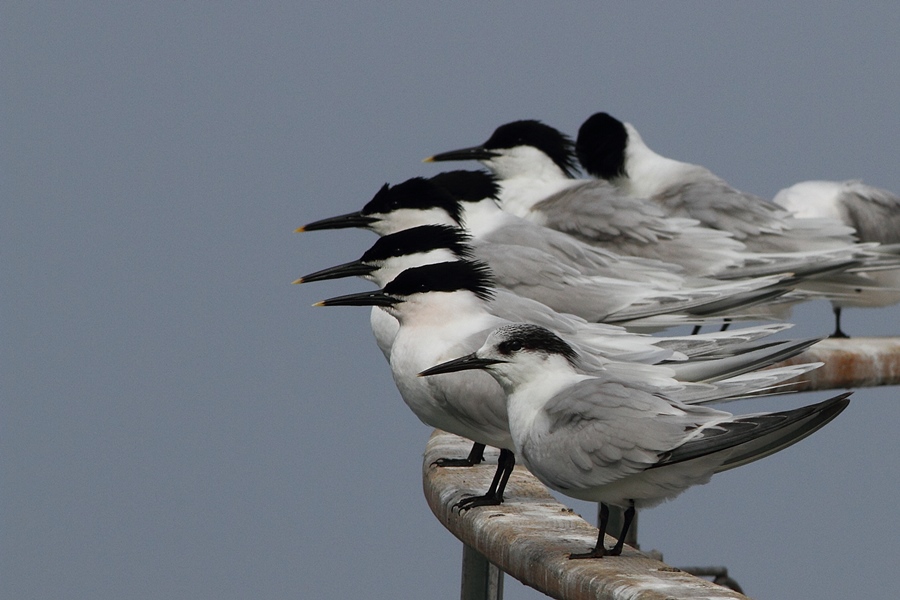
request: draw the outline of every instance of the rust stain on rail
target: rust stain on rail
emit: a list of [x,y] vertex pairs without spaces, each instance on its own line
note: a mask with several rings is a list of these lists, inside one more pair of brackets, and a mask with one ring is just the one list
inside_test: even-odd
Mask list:
[[830,339],[823,340],[798,356],[781,364],[786,365],[820,361],[826,365],[802,376],[802,382],[797,385],[796,390],[803,391],[834,389],[846,389],[900,384],[900,338],[873,338]]

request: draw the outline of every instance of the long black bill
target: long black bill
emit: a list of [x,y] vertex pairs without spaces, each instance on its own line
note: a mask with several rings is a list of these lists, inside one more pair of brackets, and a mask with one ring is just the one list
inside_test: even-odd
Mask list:
[[372,217],[366,216],[357,211],[355,212],[324,219],[307,224],[296,229],[295,233],[318,230],[353,228],[366,228],[371,224],[378,220]]
[[404,301],[400,298],[385,294],[381,289],[375,291],[359,293],[330,298],[319,302],[312,306],[376,306],[389,307]]
[[502,360],[476,357],[478,356],[474,353],[468,355],[439,364],[423,371],[418,374],[420,377],[466,370],[477,369],[483,369],[491,365],[506,362]]
[[481,146],[466,148],[446,152],[434,155],[423,160],[423,162],[458,161],[475,160],[487,160],[499,155]]
[[343,278],[353,276],[365,276],[377,270],[377,267],[369,265],[357,260],[321,270],[301,277],[292,283],[297,284]]

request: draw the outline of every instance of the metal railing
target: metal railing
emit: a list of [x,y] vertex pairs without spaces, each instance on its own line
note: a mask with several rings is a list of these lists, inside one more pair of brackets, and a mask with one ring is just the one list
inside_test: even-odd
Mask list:
[[[462,498],[483,492],[494,475],[495,464],[485,464],[466,469],[440,468],[432,465],[437,458],[466,455],[472,443],[457,436],[436,430],[427,444],[423,465],[423,483],[426,500],[439,521],[464,544],[462,586],[462,600],[502,600],[503,572],[551,597],[561,600],[661,600],[707,598],[725,599],[748,598],[742,594],[655,560],[627,545],[622,555],[614,560],[569,561],[568,555],[575,547],[591,548],[596,541],[597,529],[551,496],[545,487],[523,467],[516,467],[507,487],[507,494],[516,500],[496,507],[481,508],[460,513],[451,507]],[[900,384],[900,338],[826,339],[785,364],[820,361],[826,366],[806,374],[794,388],[798,391],[864,387]],[[616,541],[607,535],[607,545]]]
[[[437,467],[431,464],[440,457],[465,456],[472,443],[463,438],[436,430],[426,446],[423,470],[424,492],[430,507],[442,524],[464,543],[463,599],[500,599],[502,591],[502,571],[553,598],[569,600],[601,599],[608,600],[663,600],[675,598],[747,599],[744,595],[726,589],[650,558],[629,546],[614,560],[569,560],[567,555],[577,548],[590,549],[596,541],[597,529],[551,496],[545,487],[524,468],[517,465],[507,487],[507,495],[515,500],[496,507],[483,507],[461,513],[451,507],[461,498],[483,492],[488,485],[495,469],[495,464],[485,464],[463,469]],[[607,543],[611,545],[615,541],[608,536]]]

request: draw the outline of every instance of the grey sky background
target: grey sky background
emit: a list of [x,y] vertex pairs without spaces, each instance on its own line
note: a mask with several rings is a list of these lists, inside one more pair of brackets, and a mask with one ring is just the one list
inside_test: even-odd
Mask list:
[[[536,117],[573,135],[585,117],[601,109],[635,124],[649,145],[662,154],[705,165],[741,189],[768,197],[799,180],[857,178],[898,192],[899,4],[671,3],[607,4],[527,2],[426,7],[421,3],[6,3],[0,4],[0,151],[2,312],[0,454],[0,598],[458,598],[461,544],[433,518],[421,494],[421,453],[429,433],[402,404],[368,330],[367,310],[310,308],[317,299],[369,288],[361,280],[291,287],[301,274],[355,258],[375,240],[368,232],[292,233],[302,223],[360,208],[383,183],[436,173],[440,167],[419,162],[429,154],[483,142],[498,124]],[[859,390],[851,406],[835,423],[786,452],[716,478],[641,517],[641,545],[662,550],[670,564],[723,564],[754,598],[889,597],[899,589],[897,389]],[[856,335],[899,335],[898,308],[848,311],[845,327]],[[817,302],[795,313],[798,335],[828,334],[832,325],[828,305]],[[821,394],[734,407],[745,412],[808,403]],[[508,600],[542,597],[507,577]],[[572,504],[593,521],[591,505]]]

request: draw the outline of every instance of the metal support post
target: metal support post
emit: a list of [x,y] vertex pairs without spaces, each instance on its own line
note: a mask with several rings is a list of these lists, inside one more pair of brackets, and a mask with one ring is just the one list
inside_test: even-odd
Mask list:
[[488,561],[485,556],[467,544],[463,544],[462,576],[461,589],[461,600],[502,600],[503,592],[503,571]]

